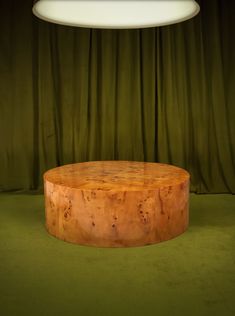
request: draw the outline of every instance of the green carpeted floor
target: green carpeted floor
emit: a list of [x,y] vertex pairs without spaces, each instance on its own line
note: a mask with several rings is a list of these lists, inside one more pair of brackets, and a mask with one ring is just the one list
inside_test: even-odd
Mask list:
[[79,246],[63,242],[47,234],[44,227],[44,214],[43,195],[0,194],[0,315],[5,316],[31,315],[70,316],[74,315],[95,316],[110,316],[114,315],[127,316],[151,315],[170,316],[179,315],[204,316],[235,316],[235,196],[229,195],[191,195],[190,218],[190,226],[187,232],[173,240],[150,246],[136,248],[116,249],[105,249]]

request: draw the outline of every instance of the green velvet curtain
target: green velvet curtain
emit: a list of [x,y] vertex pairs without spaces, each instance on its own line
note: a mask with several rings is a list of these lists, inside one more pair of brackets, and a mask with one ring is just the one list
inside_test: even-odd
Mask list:
[[191,175],[191,191],[203,193],[235,192],[235,44],[234,37],[235,25],[234,21],[235,11],[234,1],[226,0],[200,0],[201,14],[190,21],[171,26],[138,30],[96,30],[59,26],[40,21],[31,14],[32,0],[7,0],[0,3],[0,190],[34,190],[42,187],[42,175],[44,171],[58,165],[89,160],[122,160],[155,161],[173,164],[187,169]]

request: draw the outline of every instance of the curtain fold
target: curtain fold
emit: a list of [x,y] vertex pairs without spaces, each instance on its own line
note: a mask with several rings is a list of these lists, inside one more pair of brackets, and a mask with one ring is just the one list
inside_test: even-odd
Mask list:
[[175,25],[156,28],[133,30],[102,30],[77,28],[54,25],[39,20],[31,14],[32,0],[19,1],[11,0],[0,3],[0,111],[0,190],[34,190],[42,188],[42,176],[45,171],[58,165],[91,160],[121,160],[154,161],[173,164],[187,169],[191,175],[191,191],[201,193],[235,193],[235,59],[235,46],[233,38],[235,6],[233,2],[228,0],[200,0],[201,13],[192,20]]

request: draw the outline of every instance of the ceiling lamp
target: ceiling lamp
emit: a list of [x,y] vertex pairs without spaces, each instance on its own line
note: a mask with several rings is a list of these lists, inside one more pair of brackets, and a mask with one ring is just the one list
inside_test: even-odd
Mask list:
[[33,11],[34,14],[41,19],[54,23],[79,27],[96,28],[122,29],[131,28],[142,28],[160,26],[172,24],[184,21],[193,17],[199,12],[200,8],[196,1],[192,0],[114,0],[39,0],[34,4]]

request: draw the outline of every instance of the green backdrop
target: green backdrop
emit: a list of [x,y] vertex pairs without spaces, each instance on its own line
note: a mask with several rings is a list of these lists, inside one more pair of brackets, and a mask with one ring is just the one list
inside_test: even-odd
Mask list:
[[0,190],[26,190],[37,189],[42,186],[42,175],[45,170],[63,164],[91,160],[104,160],[113,159],[147,161],[158,161],[172,164],[186,168],[191,173],[191,189],[195,192],[235,192],[235,58],[234,23],[235,9],[234,1],[226,0],[201,0],[201,13],[194,19],[177,25],[139,30],[94,30],[59,26],[40,21],[31,14],[32,0],[9,0],[0,2],[1,17],[0,22]]

